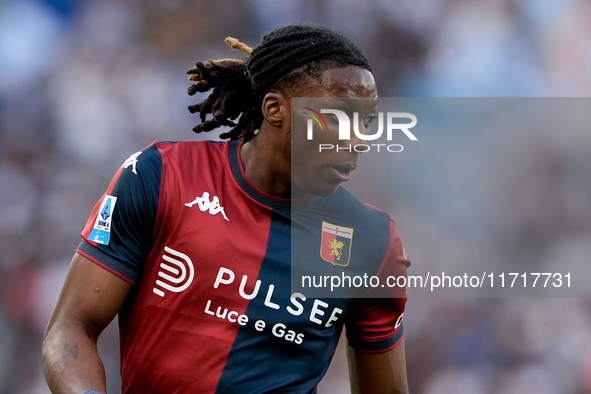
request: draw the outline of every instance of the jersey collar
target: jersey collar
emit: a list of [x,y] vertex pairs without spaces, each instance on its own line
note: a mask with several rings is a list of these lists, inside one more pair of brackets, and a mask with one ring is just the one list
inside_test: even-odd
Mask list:
[[240,188],[256,201],[273,209],[282,210],[288,210],[296,208],[303,208],[313,204],[322,197],[309,195],[311,196],[298,199],[285,199],[273,196],[263,192],[256,188],[246,177],[240,157],[240,149],[243,143],[243,139],[230,142],[229,147],[229,160],[232,173]]

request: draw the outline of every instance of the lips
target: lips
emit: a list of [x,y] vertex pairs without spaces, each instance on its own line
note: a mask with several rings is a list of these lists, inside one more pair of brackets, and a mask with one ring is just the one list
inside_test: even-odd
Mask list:
[[341,163],[343,164],[332,165],[330,166],[333,171],[334,175],[342,182],[347,181],[351,177],[351,173],[357,166],[357,164],[351,163]]

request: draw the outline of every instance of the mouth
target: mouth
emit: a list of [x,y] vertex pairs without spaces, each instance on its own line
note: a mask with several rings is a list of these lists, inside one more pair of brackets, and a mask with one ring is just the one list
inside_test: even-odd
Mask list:
[[330,166],[335,176],[342,182],[344,182],[350,179],[352,171],[358,166],[355,164],[350,163],[346,163],[344,164],[334,165]]

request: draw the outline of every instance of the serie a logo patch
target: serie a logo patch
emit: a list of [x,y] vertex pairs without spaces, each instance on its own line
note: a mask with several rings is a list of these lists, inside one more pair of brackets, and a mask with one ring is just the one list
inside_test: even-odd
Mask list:
[[96,220],[88,239],[92,241],[106,245],[108,245],[110,239],[111,223],[113,211],[117,198],[116,196],[105,195],[101,204],[99,210]]
[[336,225],[322,221],[322,234],[320,255],[322,259],[334,265],[347,266],[350,261],[350,256],[353,234],[353,228]]

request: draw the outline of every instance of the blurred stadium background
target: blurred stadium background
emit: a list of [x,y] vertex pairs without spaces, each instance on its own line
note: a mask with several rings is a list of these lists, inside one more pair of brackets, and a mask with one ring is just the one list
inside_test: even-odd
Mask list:
[[[591,2],[584,0],[242,0],[238,1],[196,0],[1,0],[0,5],[0,394],[48,393],[39,363],[42,335],[84,223],[118,166],[132,153],[154,141],[214,138],[218,135],[195,136],[190,129],[198,121],[185,108],[196,100],[186,95],[187,82],[184,70],[198,60],[241,55],[226,48],[222,41],[228,34],[255,46],[262,33],[280,25],[298,21],[323,22],[349,33],[369,55],[381,96],[490,97],[586,97],[591,93]],[[448,262],[465,255],[467,242],[473,259],[523,263],[577,261],[591,264],[591,129],[576,134],[563,129],[555,141],[529,133],[528,138],[513,138],[510,151],[497,144],[493,153],[501,155],[508,176],[493,183],[469,181],[489,177],[486,167],[469,162],[489,152],[491,145],[472,137],[467,142],[458,135],[445,136],[448,144],[463,144],[467,162],[446,164],[448,171],[459,171],[463,194],[435,193],[417,199],[422,184],[438,182],[432,174],[409,180],[393,169],[389,199],[379,204],[394,214],[414,265],[437,260]],[[405,326],[410,387],[414,394],[520,394],[591,393],[591,302],[586,299],[426,299],[409,299]],[[109,393],[119,393],[117,330],[112,324],[99,341],[109,380]],[[322,394],[348,392],[346,365],[341,346],[330,371],[318,390]]]

